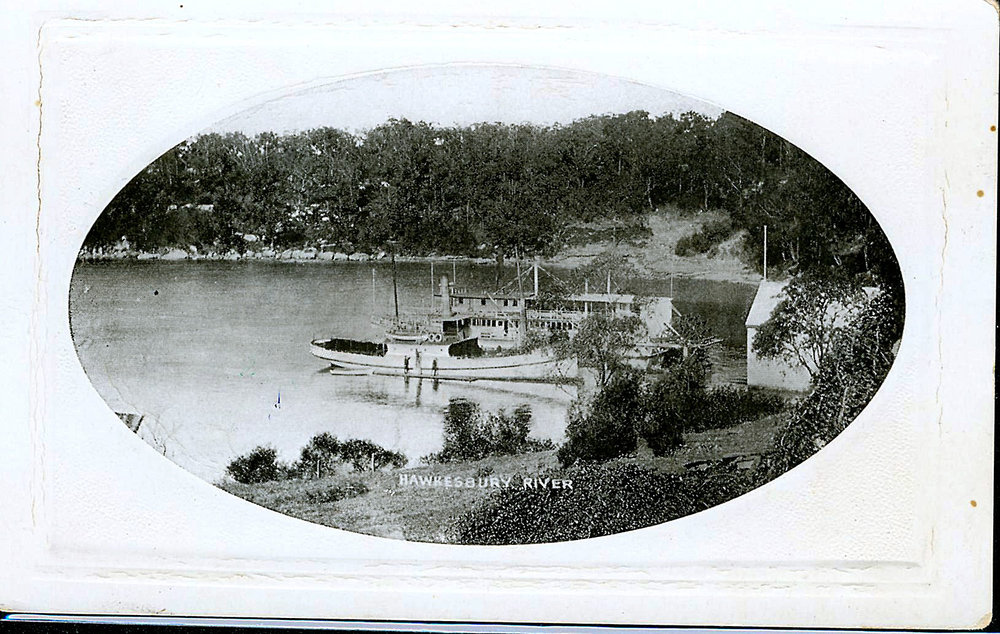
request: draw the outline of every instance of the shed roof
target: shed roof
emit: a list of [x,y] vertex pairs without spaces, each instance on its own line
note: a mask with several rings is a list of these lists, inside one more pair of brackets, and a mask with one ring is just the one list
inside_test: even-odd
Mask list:
[[[746,327],[759,327],[770,318],[774,310],[784,297],[783,292],[788,283],[787,281],[761,281],[745,322]],[[868,299],[874,298],[881,290],[876,287],[861,287]],[[837,320],[843,319],[844,315],[836,316],[836,310],[830,314]]]
[[787,281],[761,281],[745,322],[746,327],[758,327],[768,320],[774,310],[783,298],[782,292],[787,284]]

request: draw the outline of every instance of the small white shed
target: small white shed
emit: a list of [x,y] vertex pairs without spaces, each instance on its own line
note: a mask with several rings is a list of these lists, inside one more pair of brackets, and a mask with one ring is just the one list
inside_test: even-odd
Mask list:
[[782,292],[787,282],[761,281],[745,322],[747,339],[747,385],[783,389],[795,391],[805,391],[809,389],[811,380],[808,370],[799,364],[780,359],[761,359],[753,352],[753,340],[759,327],[769,319],[774,310],[783,298]]

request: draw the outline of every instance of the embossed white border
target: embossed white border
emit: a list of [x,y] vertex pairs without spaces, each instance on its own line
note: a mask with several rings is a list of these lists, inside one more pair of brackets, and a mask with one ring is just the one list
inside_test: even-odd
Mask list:
[[[892,1],[873,8],[847,2],[795,8],[776,3],[553,3],[476,7],[444,2],[343,6],[326,14],[294,1],[274,10],[261,2],[212,2],[139,9],[125,3],[49,2],[34,9],[4,9],[3,45],[11,61],[5,81],[0,249],[4,258],[1,341],[4,437],[0,455],[6,502],[0,521],[0,607],[11,611],[530,622],[875,627],[972,627],[990,611],[996,166],[996,11],[978,0],[946,3]],[[168,147],[213,122],[297,85],[393,68],[456,63],[528,64],[604,73],[674,90],[724,106],[794,141],[843,178],[871,208],[897,250],[907,283],[907,320],[899,358],[878,395],[849,429],[811,460],[764,487],[714,509],[656,527],[584,542],[493,548],[415,544],[345,533],[279,515],[233,498],[167,462],[127,433],[86,380],[68,337],[67,289],[76,249],[99,210],[130,177]]]

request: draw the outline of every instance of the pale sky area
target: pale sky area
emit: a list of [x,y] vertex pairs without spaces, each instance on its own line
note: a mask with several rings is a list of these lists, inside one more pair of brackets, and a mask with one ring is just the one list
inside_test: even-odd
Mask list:
[[327,126],[355,132],[367,130],[392,118],[403,118],[446,126],[483,122],[564,124],[586,116],[644,110],[654,115],[692,111],[715,117],[722,113],[720,108],[673,92],[611,77],[574,71],[504,66],[450,66],[401,70],[320,84],[261,104],[210,127],[204,132],[223,132],[240,131],[251,135],[266,131],[285,133]]

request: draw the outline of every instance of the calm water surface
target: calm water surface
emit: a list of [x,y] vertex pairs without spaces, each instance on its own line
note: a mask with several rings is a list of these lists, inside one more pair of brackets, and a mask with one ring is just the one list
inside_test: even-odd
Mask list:
[[[229,460],[263,443],[274,446],[283,460],[295,460],[301,447],[315,434],[326,430],[341,438],[364,438],[406,454],[412,463],[441,448],[442,412],[451,397],[471,398],[489,412],[528,403],[534,412],[533,436],[562,442],[567,408],[575,394],[573,387],[529,384],[431,382],[388,377],[342,377],[326,373],[327,364],[309,354],[308,341],[325,335],[379,340],[380,329],[372,324],[372,314],[392,311],[392,287],[387,263],[159,262],[78,263],[71,285],[71,322],[74,341],[88,378],[113,410],[145,413],[140,435],[181,466],[210,481],[221,477]],[[754,290],[751,285],[679,279],[674,282],[675,305],[683,312],[701,315],[727,344],[715,354],[722,380],[745,381],[743,321]],[[398,282],[401,307],[427,307],[431,285],[429,264],[399,263]],[[495,280],[492,267],[458,264],[455,268],[460,286],[489,288]],[[668,295],[669,281],[651,282],[650,292]],[[435,275],[452,274],[452,264],[436,264]]]

